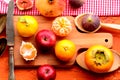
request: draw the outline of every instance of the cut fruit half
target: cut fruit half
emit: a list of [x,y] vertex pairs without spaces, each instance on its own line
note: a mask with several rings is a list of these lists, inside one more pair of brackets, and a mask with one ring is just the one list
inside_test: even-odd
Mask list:
[[19,10],[27,10],[32,8],[33,6],[33,0],[16,0],[16,6],[17,6]]
[[30,60],[34,60],[35,59],[37,55],[37,51],[33,44],[30,42],[26,42],[22,41],[22,43],[20,47],[20,53],[22,56],[26,61]]

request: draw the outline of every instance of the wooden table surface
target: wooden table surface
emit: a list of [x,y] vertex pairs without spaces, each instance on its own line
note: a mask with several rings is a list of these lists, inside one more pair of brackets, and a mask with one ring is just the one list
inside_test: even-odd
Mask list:
[[[120,80],[120,69],[117,70],[113,72],[104,74],[98,74],[90,72],[85,70],[80,67],[75,63],[71,68],[56,68],[57,73],[56,78],[56,80]],[[28,68],[30,69],[24,68],[16,68],[15,70],[15,74],[16,80],[37,80],[37,77],[36,72],[37,68]],[[8,72],[9,74],[8,69],[9,71],[8,62],[8,46],[1,57],[0,55],[0,80],[8,80]],[[115,30],[110,31],[106,29],[100,29],[100,31],[107,32],[111,33],[113,36],[113,46],[112,48],[117,51],[120,52],[120,41],[119,43],[120,37],[120,31],[113,31]],[[120,24],[120,16],[115,16],[117,17],[100,17],[100,18],[102,22],[111,23]],[[6,36],[5,33],[5,29],[0,35],[1,36]]]

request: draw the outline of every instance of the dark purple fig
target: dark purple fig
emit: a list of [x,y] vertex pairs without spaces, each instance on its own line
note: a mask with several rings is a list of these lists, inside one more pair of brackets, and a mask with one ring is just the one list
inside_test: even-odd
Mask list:
[[96,30],[100,25],[100,20],[98,16],[96,15],[91,14],[87,14],[82,18],[82,22],[81,22],[83,29],[90,32]]
[[70,4],[72,8],[80,8],[82,5],[83,7],[83,5],[85,2],[85,0],[69,0],[69,4]]

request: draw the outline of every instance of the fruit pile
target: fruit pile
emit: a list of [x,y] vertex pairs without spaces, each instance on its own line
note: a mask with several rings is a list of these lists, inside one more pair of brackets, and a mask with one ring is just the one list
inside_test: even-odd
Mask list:
[[[66,17],[62,17],[56,18],[54,19],[52,24],[54,25],[51,26],[51,30],[49,29],[43,29],[39,30],[38,25],[38,23],[36,19],[32,16],[20,16],[18,19],[17,23],[16,24],[16,29],[19,35],[20,36],[27,39],[28,38],[33,37],[31,36],[35,36],[35,41],[39,50],[43,52],[43,53],[48,51],[52,49],[55,49],[55,53],[56,57],[62,61],[68,61],[72,59],[75,53],[76,49],[75,45],[72,41],[68,40],[62,40],[59,42],[58,43],[57,39],[59,36],[62,37],[68,36],[72,29],[72,26],[70,22]],[[25,60],[34,60],[37,54],[37,51],[32,43],[24,42],[24,40],[21,44],[20,50],[20,54],[22,55]],[[30,58],[32,59],[29,59]]]
[[[51,24],[51,28],[49,29],[39,29],[39,26],[37,20],[33,17],[35,16],[20,16],[16,24],[16,28],[17,32],[24,40],[34,36],[36,47],[34,45],[32,42],[28,42],[22,41],[21,43],[20,50],[20,54],[26,62],[27,61],[31,61],[36,59],[39,55],[38,50],[42,52],[45,56],[44,52],[49,52],[50,50],[54,50],[55,55],[58,60],[62,62],[66,62],[66,63],[73,59],[76,53],[76,47],[75,43],[70,40],[64,38],[66,37],[70,34],[73,28],[71,23],[69,19],[66,17],[60,16],[60,14],[64,11],[65,7],[65,0],[36,0],[35,5],[36,7],[44,17],[53,17],[55,18]],[[94,72],[100,73],[107,72],[111,67],[113,63],[114,59],[114,57],[111,51],[107,48],[103,46],[99,45],[95,46],[93,46],[88,49],[85,54],[85,62],[84,62],[89,69],[90,70]],[[76,26],[80,29],[79,25],[82,26],[82,30],[88,32],[94,31],[94,30],[98,29],[99,25],[100,25],[100,21],[97,15],[86,15],[86,16],[82,18],[82,20],[81,21],[78,17],[75,21]],[[46,65],[42,65],[38,68],[37,73],[39,79],[48,80],[54,80],[56,76],[56,73],[55,68],[48,64]],[[24,10],[32,8],[32,1],[28,0],[22,0],[23,2],[21,3],[17,0],[16,3],[18,7],[20,10]],[[70,0],[70,3],[72,7],[77,8],[83,5],[83,1],[78,3],[74,2],[78,0]],[[58,38],[62,38],[62,40],[57,40]],[[75,7],[73,3],[77,4]],[[30,7],[28,4],[30,1]],[[43,3],[40,5],[38,4]]]
[[[39,54],[38,52],[41,51],[43,55],[47,55],[45,53],[50,51],[53,50],[54,50],[55,53],[54,54],[58,60],[60,60],[62,62],[66,62],[66,63],[73,59],[74,55],[75,57],[76,51],[76,45],[71,40],[67,39],[64,38],[69,35],[69,34],[72,30],[72,26],[71,23],[67,17],[56,17],[53,21],[52,26],[51,24],[51,29],[39,29],[39,26],[37,21],[35,17],[33,16],[19,16],[17,21],[16,26],[17,34],[22,38],[23,38],[22,42],[21,43],[20,50],[20,54],[26,62],[27,61],[32,61],[36,59]],[[52,74],[50,70],[50,72],[48,71],[52,68],[50,68],[46,66],[47,68],[49,68],[44,70],[46,71],[44,77],[48,76],[47,74],[51,73]],[[28,40],[30,38],[33,37],[35,42],[34,44],[32,42],[28,41],[24,41],[24,40]],[[38,74],[39,78],[41,78],[40,75],[44,73],[40,73],[41,71],[41,69],[42,68],[38,69]],[[62,38],[59,40],[57,40],[57,38]],[[35,45],[33,44],[37,45],[38,46],[33,46]],[[49,63],[48,65],[50,66]],[[55,70],[54,73],[55,75]],[[53,72],[53,69],[52,70]],[[43,79],[43,76],[42,77]]]

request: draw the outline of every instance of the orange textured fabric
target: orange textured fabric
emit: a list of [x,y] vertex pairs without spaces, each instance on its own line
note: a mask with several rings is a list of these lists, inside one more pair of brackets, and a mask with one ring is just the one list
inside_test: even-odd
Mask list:
[[[56,68],[57,72],[56,80],[120,80],[120,69],[117,70],[113,72],[104,74],[98,74],[87,71],[81,68],[76,64],[71,68],[67,69]],[[15,70],[15,74],[16,80],[38,80],[37,77],[37,76],[36,72],[37,68],[29,68],[31,69],[23,68],[16,68]],[[0,80],[8,80],[8,71],[9,73],[8,69],[9,71],[8,62],[8,47],[6,47],[6,49],[3,55],[1,56],[0,57]],[[99,29],[101,30],[99,31],[112,33],[113,37],[113,46],[112,48],[117,51],[120,52],[120,31],[115,31],[113,30],[111,31],[103,29]],[[101,21],[107,23],[111,23],[120,24],[120,16],[115,16],[117,17],[100,17]],[[5,36],[5,29],[1,35],[0,33],[0,36]]]

